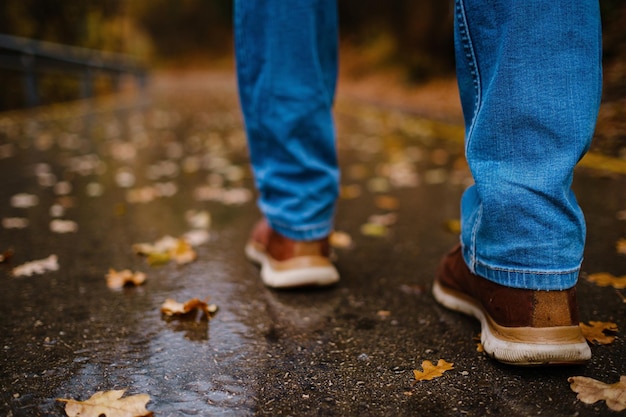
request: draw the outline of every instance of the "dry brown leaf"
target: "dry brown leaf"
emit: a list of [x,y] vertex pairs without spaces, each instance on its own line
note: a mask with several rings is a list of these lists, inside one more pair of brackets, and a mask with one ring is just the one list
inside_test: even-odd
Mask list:
[[0,263],[8,262],[12,257],[14,253],[12,249],[8,249],[1,253],[0,254]]
[[128,284],[131,284],[136,286],[140,285],[144,283],[146,279],[146,274],[142,272],[133,272],[127,269],[121,271],[117,271],[111,268],[106,275],[107,284],[108,288],[114,289],[118,289],[123,287]]
[[611,410],[618,411],[622,411],[626,409],[626,376],[620,376],[620,381],[613,384],[607,384],[592,378],[577,376],[567,378],[571,389],[578,394],[577,398],[584,403],[588,404],[592,404],[598,401],[605,400],[607,405]]
[[617,324],[611,322],[589,321],[589,325],[581,322],[579,325],[584,336],[588,342],[599,345],[603,345],[613,343],[615,339],[615,335],[608,335],[603,332],[617,332],[618,330]]
[[376,197],[375,202],[376,207],[383,210],[397,210],[399,207],[399,200],[394,197],[386,195],[383,195]]
[[611,286],[617,289],[622,289],[626,288],[626,276],[617,277],[609,273],[602,272],[600,273],[590,274],[587,276],[587,280],[599,286],[603,287],[607,286]]
[[357,198],[361,195],[362,191],[362,189],[360,185],[356,184],[353,184],[349,185],[342,185],[340,188],[340,197],[343,199],[353,199]]
[[213,304],[208,305],[206,301],[203,301],[197,298],[193,298],[183,303],[178,302],[173,299],[168,299],[161,305],[161,312],[168,316],[185,315],[198,310],[203,311],[207,318],[210,318],[217,310],[217,306]]
[[121,398],[124,394],[125,390],[111,390],[113,391],[98,392],[93,395],[87,400],[83,401],[79,401],[71,399],[57,399],[58,401],[66,403],[65,410],[68,417],[98,417],[102,416],[111,417],[138,417],[151,416],[153,413],[146,409],[146,405],[150,400],[149,394],[139,394]]
[[387,310],[380,310],[378,311],[377,312],[377,316],[378,316],[383,319],[385,319],[391,316],[391,311]]
[[437,365],[435,365],[430,361],[426,360],[422,362],[422,367],[423,371],[413,370],[415,382],[419,381],[430,380],[442,376],[445,371],[449,370],[454,369],[453,363],[449,363],[442,359],[439,359]]

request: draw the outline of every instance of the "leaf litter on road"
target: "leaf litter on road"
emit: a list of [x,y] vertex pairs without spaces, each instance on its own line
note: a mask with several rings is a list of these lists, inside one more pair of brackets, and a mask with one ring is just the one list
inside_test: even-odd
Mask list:
[[118,289],[122,288],[127,285],[134,285],[136,286],[141,285],[145,282],[147,277],[145,273],[141,272],[134,272],[128,269],[117,271],[115,269],[111,268],[105,276],[107,283],[108,288],[113,289]]
[[621,376],[618,382],[611,384],[607,384],[592,378],[581,376],[575,376],[568,378],[571,390],[578,394],[577,398],[584,403],[591,404],[604,400],[609,408],[614,411],[621,411],[626,410],[626,376]]
[[611,286],[617,289],[626,289],[626,276],[620,276],[618,277],[612,274],[604,272],[590,274],[586,277],[587,281],[594,283],[597,285],[602,287]]
[[56,255],[51,255],[46,258],[38,260],[30,261],[16,267],[12,269],[12,274],[14,277],[27,276],[31,276],[37,274],[42,274],[49,271],[57,271],[59,268],[58,259]]
[[440,358],[435,366],[431,361],[425,360],[421,363],[422,371],[416,370],[412,370],[415,378],[415,382],[430,380],[440,377],[448,370],[454,369],[453,363],[450,363]]
[[197,298],[193,298],[183,303],[167,298],[161,307],[161,312],[165,315],[170,317],[173,316],[183,316],[196,311],[202,311],[208,320],[217,312],[218,308],[216,304],[209,304],[205,301],[201,300]]
[[584,336],[589,343],[600,345],[604,345],[613,343],[616,337],[614,334],[606,334],[606,332],[610,333],[614,333],[618,332],[618,327],[616,323],[595,321],[589,321],[589,325],[581,322],[579,325]]
[[102,416],[109,417],[142,417],[154,415],[145,407],[150,400],[149,394],[141,394],[133,395],[122,398],[126,390],[112,390],[110,391],[100,391],[95,393],[88,399],[84,401],[79,401],[71,399],[64,399],[60,398],[56,400],[66,403],[65,410],[68,417],[98,417]]

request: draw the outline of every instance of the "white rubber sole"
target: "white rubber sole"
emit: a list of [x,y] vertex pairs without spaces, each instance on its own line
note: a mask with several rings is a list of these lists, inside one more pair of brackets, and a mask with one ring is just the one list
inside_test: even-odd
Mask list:
[[591,350],[580,332],[578,326],[564,326],[552,328],[502,328],[488,318],[480,307],[468,297],[442,286],[436,280],[433,287],[433,296],[440,304],[449,309],[472,316],[479,320],[481,324],[481,343],[486,354],[503,363],[514,365],[526,366],[572,364],[586,363],[591,357]]
[[245,248],[245,252],[248,259],[254,263],[261,266],[260,276],[265,285],[272,288],[290,288],[312,286],[327,286],[335,284],[339,281],[339,273],[333,265],[323,266],[313,266],[302,268],[298,268],[281,270],[275,269],[267,256],[264,252],[259,250],[252,244],[248,243]]

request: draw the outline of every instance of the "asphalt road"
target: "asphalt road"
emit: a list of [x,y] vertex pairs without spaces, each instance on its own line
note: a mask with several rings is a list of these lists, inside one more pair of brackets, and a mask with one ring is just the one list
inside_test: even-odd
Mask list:
[[[619,239],[626,237],[626,178],[622,174],[587,166],[577,171],[575,189],[588,220],[588,245],[579,288],[582,321],[614,322],[619,327],[614,343],[592,346],[593,358],[585,367],[517,368],[499,364],[477,351],[478,323],[437,306],[429,292],[439,258],[456,242],[459,197],[471,180],[458,139],[459,129],[392,110],[339,99],[337,122],[343,188],[335,226],[352,242],[334,249],[342,279],[336,287],[323,290],[274,291],[262,287],[257,268],[247,262],[242,252],[250,228],[258,217],[234,83],[230,75],[201,80],[172,79],[156,83],[147,96],[114,98],[0,115],[0,253],[11,249],[12,256],[0,264],[0,416],[64,416],[63,403],[56,398],[86,400],[95,392],[127,388],[127,395],[149,394],[148,409],[158,416],[410,416],[616,416],[603,401],[590,405],[579,402],[567,379],[572,376],[586,376],[611,384],[626,374],[625,290],[599,286],[586,279],[590,273],[607,272],[620,276],[626,272],[626,256],[617,252]],[[198,259],[182,264],[162,259],[154,266],[132,249],[134,244],[184,235],[192,230],[199,239],[194,248]],[[196,297],[218,307],[210,319],[198,314],[168,317],[160,309],[167,298],[183,302]],[[145,272],[144,285],[110,289],[105,278],[110,268]],[[413,370],[421,370],[423,360],[453,362],[453,369],[430,381],[415,382]],[[19,269],[20,264],[45,260]]]

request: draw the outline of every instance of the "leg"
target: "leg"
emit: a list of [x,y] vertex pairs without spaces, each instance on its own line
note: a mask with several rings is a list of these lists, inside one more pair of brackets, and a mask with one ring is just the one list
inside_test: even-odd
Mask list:
[[332,284],[338,280],[337,272],[328,259],[328,236],[332,230],[339,180],[332,110],[337,74],[337,53],[338,33],[336,4],[334,0],[308,0],[295,3],[278,0],[241,1],[235,1],[235,41],[240,99],[245,121],[252,166],[259,195],[258,203],[265,219],[258,224],[245,250],[249,258],[262,265],[261,277],[268,286],[277,287]]
[[299,240],[311,240],[327,236],[331,230],[339,179],[333,122],[331,111],[334,97],[337,72],[337,51],[338,33],[335,0],[312,0],[293,2],[277,0],[235,1],[235,23],[237,70],[241,104],[245,120],[252,165],[258,190],[260,194],[259,206],[272,228],[288,238]]
[[[520,364],[581,361],[591,354],[577,330],[577,309],[574,290],[582,257],[585,235],[584,218],[571,189],[574,167],[589,147],[600,101],[601,79],[599,8],[596,0],[511,3],[498,1],[488,6],[477,0],[456,0],[456,29],[457,70],[466,125],[466,156],[476,183],[464,193],[461,206],[462,227],[460,251],[449,255],[447,267],[442,266],[437,283],[438,299],[446,306],[472,314],[483,320],[483,337],[488,353],[503,361]],[[497,335],[507,331],[488,325],[489,319],[512,329],[509,334],[513,340],[521,327],[525,341],[516,345]],[[476,305],[467,305],[445,289],[471,294]],[[448,279],[455,269],[472,284],[464,287]],[[552,343],[565,332],[567,343]],[[452,267],[462,257],[464,263]],[[547,334],[548,342],[538,341]]]

